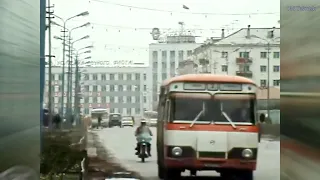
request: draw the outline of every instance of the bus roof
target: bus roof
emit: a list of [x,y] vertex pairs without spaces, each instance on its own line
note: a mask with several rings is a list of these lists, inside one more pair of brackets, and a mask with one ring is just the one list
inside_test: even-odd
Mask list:
[[206,74],[187,74],[178,76],[165,80],[162,84],[162,86],[166,86],[172,84],[170,83],[179,82],[222,82],[226,83],[227,82],[231,83],[235,83],[254,84],[255,85],[254,81],[253,81],[250,79],[244,77],[238,76],[224,75]]

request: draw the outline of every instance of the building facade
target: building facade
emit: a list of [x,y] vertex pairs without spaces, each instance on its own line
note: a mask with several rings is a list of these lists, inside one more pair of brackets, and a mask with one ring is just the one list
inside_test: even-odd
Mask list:
[[227,36],[224,36],[224,31],[222,30],[221,40],[214,42],[205,44],[195,49],[193,55],[188,58],[192,59],[195,63],[199,64],[199,71],[205,73],[224,74],[244,76],[244,77],[251,78],[259,87],[266,87],[269,79],[269,87],[276,87],[280,88],[280,28],[251,28],[249,26]]
[[[80,100],[81,112],[84,114],[90,114],[90,110],[93,108],[107,108],[110,113],[120,113],[124,115],[141,116],[144,110],[148,109],[149,100],[147,94],[147,69],[145,65],[127,67],[109,67],[101,65],[95,65],[94,67],[90,65],[80,67],[81,78],[80,82],[82,99]],[[53,80],[54,103],[55,111],[60,111],[62,95],[61,91],[62,87],[62,66],[52,68]],[[46,93],[48,93],[48,81],[46,84]],[[75,85],[73,84],[73,98],[74,96],[74,89]],[[65,92],[67,83],[65,81]],[[66,98],[64,101],[66,108]],[[74,103],[74,99],[72,99],[72,103]],[[49,100],[46,97],[46,102]],[[73,82],[74,84],[74,76],[73,78]]]
[[152,103],[152,108],[155,109],[158,99],[158,95],[160,91],[160,85],[162,81],[168,78],[175,76],[177,73],[177,69],[179,66],[179,62],[180,62],[188,58],[187,57],[192,55],[193,51],[196,47],[200,46],[201,44],[195,42],[195,36],[185,36],[168,36],[165,42],[159,43],[154,43],[149,45],[149,63],[147,81],[148,87],[150,87],[148,94]]

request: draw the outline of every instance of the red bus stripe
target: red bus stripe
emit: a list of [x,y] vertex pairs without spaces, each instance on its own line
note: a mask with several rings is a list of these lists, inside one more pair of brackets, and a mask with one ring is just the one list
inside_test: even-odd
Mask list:
[[200,124],[195,124],[191,127],[190,128],[190,124],[187,124],[170,123],[166,124],[166,130],[171,130],[190,131],[216,131],[235,132],[259,132],[259,128],[257,126],[241,125],[236,125],[236,128],[234,128],[230,125],[217,125],[212,124],[208,125]]

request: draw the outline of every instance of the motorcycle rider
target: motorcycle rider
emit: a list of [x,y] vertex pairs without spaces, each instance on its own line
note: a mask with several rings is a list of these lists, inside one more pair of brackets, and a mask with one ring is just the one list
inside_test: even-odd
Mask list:
[[[140,153],[140,147],[139,149],[140,139],[143,138],[152,138],[149,136],[153,136],[152,132],[148,126],[147,127],[146,121],[147,120],[143,119],[142,118],[140,126],[136,129],[135,134],[137,141],[137,145],[135,149],[137,151],[136,154],[137,155],[141,154]],[[148,143],[147,148],[148,155],[151,156],[151,145],[152,144]]]

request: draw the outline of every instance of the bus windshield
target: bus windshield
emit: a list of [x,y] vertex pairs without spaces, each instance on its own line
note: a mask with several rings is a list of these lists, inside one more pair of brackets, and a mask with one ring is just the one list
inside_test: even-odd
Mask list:
[[[219,123],[255,123],[254,114],[255,114],[254,110],[255,102],[254,98],[250,97],[240,98],[229,98],[229,94],[218,98],[205,99],[201,98],[179,97],[171,97],[171,122],[181,122],[192,123],[195,119],[197,117],[196,121],[193,123],[212,123],[210,122]],[[240,95],[232,95],[235,97]]]
[[121,114],[110,114],[109,119],[112,120],[120,120],[121,118]]

